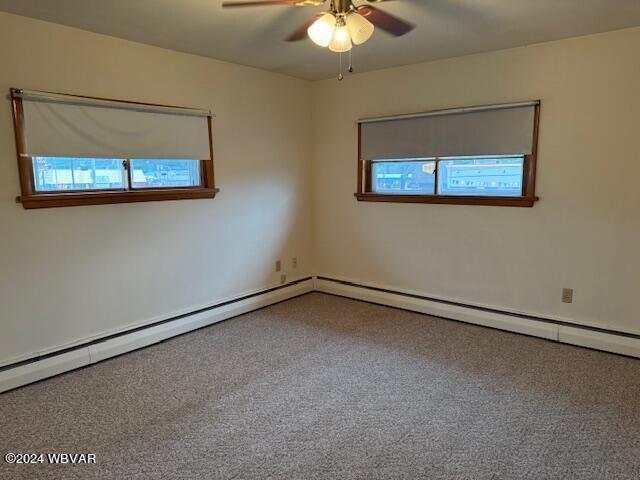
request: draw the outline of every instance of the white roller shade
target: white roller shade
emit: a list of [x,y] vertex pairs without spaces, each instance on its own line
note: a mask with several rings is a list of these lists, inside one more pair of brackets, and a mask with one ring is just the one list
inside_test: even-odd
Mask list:
[[523,104],[501,105],[496,106],[449,110],[420,114],[375,119],[361,120],[361,157],[366,160],[374,160],[431,157],[497,155],[519,154],[527,155],[532,153],[533,147],[535,106],[539,102],[528,102]]
[[210,159],[209,132],[206,112],[188,109],[155,107],[121,102],[95,101],[70,96],[29,94],[23,93],[23,124],[25,140],[25,155],[33,156],[156,159]]

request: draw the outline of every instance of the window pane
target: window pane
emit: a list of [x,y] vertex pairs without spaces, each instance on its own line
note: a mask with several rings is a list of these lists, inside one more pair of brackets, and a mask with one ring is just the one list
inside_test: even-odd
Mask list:
[[443,195],[505,196],[522,196],[523,186],[523,174],[524,158],[520,157],[472,158],[464,158],[440,160],[438,167],[438,194]]
[[34,157],[32,160],[36,191],[42,192],[59,191],[79,191],[92,190],[125,189],[125,177],[122,160],[113,159],[70,158],[52,157]]
[[435,193],[435,172],[436,164],[434,160],[412,160],[410,161],[377,161],[372,163],[372,192],[382,194],[406,194],[431,195]]
[[133,188],[155,188],[178,187],[191,187],[200,185],[200,160],[131,160],[131,176]]

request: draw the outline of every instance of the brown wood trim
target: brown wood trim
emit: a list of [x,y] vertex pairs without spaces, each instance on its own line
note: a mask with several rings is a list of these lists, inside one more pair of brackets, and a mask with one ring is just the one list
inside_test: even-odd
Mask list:
[[519,207],[532,207],[537,200],[540,200],[536,197],[493,197],[471,196],[420,195],[393,195],[369,193],[355,193],[354,195],[358,201],[373,202],[414,203],[437,204],[464,205],[498,206]]
[[23,107],[22,100],[14,95],[13,89],[11,93],[13,117],[18,169],[22,195],[29,195],[33,193],[33,180],[31,159],[20,156],[25,150],[24,124]]
[[[152,107],[159,107],[189,110],[204,110],[199,108],[165,104],[161,104],[144,102],[128,100],[124,100],[105,97],[101,97],[81,95],[47,91],[37,91],[41,93],[73,97],[81,99],[121,103],[133,105],[140,105]],[[21,99],[21,98],[16,96],[19,95],[24,89],[12,88],[10,90],[13,97]]]
[[473,105],[472,106],[466,105],[436,109],[415,111],[408,113],[386,114],[359,118],[355,121],[359,124],[369,123],[372,121],[384,121],[401,120],[410,117],[429,115],[433,114],[462,113],[465,111],[475,111],[497,110],[505,108],[510,108],[518,104],[530,104],[533,106],[540,104],[540,100],[529,100],[531,101],[515,102],[510,102],[495,104]]
[[524,175],[525,182],[523,191],[523,195],[526,196],[535,197],[535,196],[537,161],[538,147],[539,129],[540,115],[540,103],[534,107],[534,126],[532,148],[532,154],[525,157],[525,168]]
[[373,162],[367,161],[363,161],[364,179],[363,181],[364,183],[363,187],[364,189],[363,193],[372,193],[372,166]]
[[364,167],[363,162],[361,158],[361,147],[362,127],[360,123],[358,123],[357,126],[358,141],[357,150],[358,150],[357,155],[357,187],[356,191],[359,193],[364,193],[363,176],[363,171]]
[[155,201],[194,199],[210,199],[215,197],[220,189],[196,188],[198,189],[187,188],[185,189],[164,189],[124,191],[69,193],[61,194],[40,194],[20,197],[20,201],[25,209],[45,208],[71,206],[91,205]]
[[210,189],[215,189],[214,163],[214,159],[213,140],[212,116],[208,116],[207,120],[209,139],[209,145],[210,157],[208,160],[201,162],[201,170],[204,174],[204,178],[203,187]]

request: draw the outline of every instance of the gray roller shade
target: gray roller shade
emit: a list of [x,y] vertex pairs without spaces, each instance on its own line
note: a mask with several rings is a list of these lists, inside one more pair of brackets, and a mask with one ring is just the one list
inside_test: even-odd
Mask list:
[[533,149],[534,124],[535,106],[540,102],[529,102],[517,104],[449,110],[421,114],[360,120],[361,126],[361,159],[370,160],[456,156],[531,154]]
[[157,159],[186,159],[203,160],[210,159],[210,148],[207,112],[198,110],[130,104],[122,102],[102,101],[62,95],[31,93],[22,93],[25,146],[24,155],[30,156]]

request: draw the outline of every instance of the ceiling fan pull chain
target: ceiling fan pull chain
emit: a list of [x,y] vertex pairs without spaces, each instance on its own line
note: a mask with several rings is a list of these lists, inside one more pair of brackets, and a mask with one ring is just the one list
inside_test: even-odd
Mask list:
[[348,71],[349,73],[353,73],[354,69],[353,68],[352,57],[352,53],[353,49],[352,49],[350,50],[349,51],[349,64]]
[[344,76],[342,72],[343,71],[342,64],[342,52],[340,52],[339,55],[339,69],[338,80],[341,81],[343,80]]

